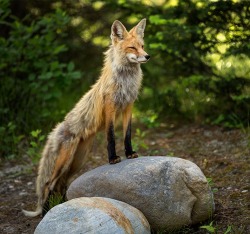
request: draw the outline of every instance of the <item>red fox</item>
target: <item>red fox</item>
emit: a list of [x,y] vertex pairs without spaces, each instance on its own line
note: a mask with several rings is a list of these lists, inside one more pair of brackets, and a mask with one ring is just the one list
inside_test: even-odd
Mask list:
[[34,217],[38,215],[46,213],[45,207],[51,194],[56,193],[65,194],[66,188],[70,183],[73,177],[81,168],[91,147],[94,136],[99,130],[106,130],[108,158],[110,164],[120,163],[121,159],[116,154],[115,144],[114,123],[116,118],[121,114],[123,118],[123,128],[124,136],[125,154],[128,159],[138,157],[137,153],[133,151],[131,141],[131,113],[133,104],[138,95],[142,80],[142,73],[140,64],[148,61],[150,57],[144,50],[144,31],[146,24],[146,19],[142,19],[137,25],[128,32],[122,23],[117,20],[112,24],[111,31],[111,38],[112,42],[109,49],[105,53],[105,57],[104,66],[100,77],[90,90],[85,94],[71,111],[66,116],[63,122],[59,123],[49,135],[40,160],[36,185],[36,192],[38,197],[37,208],[35,212],[22,210],[26,216]]

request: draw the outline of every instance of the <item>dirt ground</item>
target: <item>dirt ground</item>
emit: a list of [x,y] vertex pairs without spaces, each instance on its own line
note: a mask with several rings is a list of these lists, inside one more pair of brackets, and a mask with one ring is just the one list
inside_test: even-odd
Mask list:
[[[213,221],[212,225],[215,229],[215,233],[226,233],[245,234],[250,233],[250,132],[245,130],[228,130],[218,127],[190,125],[178,126],[170,125],[137,132],[134,138],[134,143],[139,150],[140,155],[152,155],[174,156],[187,159],[197,164],[202,170],[207,178],[209,178],[214,194],[216,209],[215,213],[211,219],[206,222],[195,227],[187,227],[177,233],[209,233],[200,228],[201,225],[208,225]],[[33,233],[37,225],[40,221],[42,217],[32,218],[27,218],[22,214],[21,209],[33,210],[35,208],[36,198],[35,191],[36,165],[33,165],[24,155],[23,159],[7,161],[0,161],[0,233],[14,234],[29,233]],[[93,155],[83,169],[82,173],[101,165],[107,163],[105,142],[100,135],[95,142],[93,149]],[[118,155],[124,155],[122,151],[122,146],[120,137],[118,137],[117,142]]]

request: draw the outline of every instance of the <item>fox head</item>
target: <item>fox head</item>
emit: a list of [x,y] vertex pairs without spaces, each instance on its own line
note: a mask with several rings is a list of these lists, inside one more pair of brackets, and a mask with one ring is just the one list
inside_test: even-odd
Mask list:
[[125,27],[120,21],[116,20],[114,22],[111,28],[111,36],[115,59],[121,64],[131,63],[136,64],[144,63],[148,61],[150,57],[144,50],[144,39],[143,41],[145,27],[146,25],[146,19],[142,19],[139,23],[128,32]]

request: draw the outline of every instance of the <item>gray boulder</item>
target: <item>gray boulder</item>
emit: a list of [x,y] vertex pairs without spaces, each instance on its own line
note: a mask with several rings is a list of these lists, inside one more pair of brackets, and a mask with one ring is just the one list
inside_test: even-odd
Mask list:
[[84,197],[82,198],[77,198],[56,206],[50,210],[38,225],[34,233],[37,234],[79,234],[83,233],[90,234],[90,233],[97,234],[132,234],[136,233],[141,234],[150,234],[150,226],[144,215],[137,209],[123,202],[112,199],[97,197],[88,198]]
[[190,161],[174,157],[167,157],[155,156],[153,157],[142,157],[135,159],[125,160],[120,163],[113,165],[104,165],[86,173],[76,179],[70,186],[67,192],[67,196],[68,200],[79,197],[90,197],[94,196],[103,197],[107,197],[122,201],[129,204],[138,209],[145,215],[152,228],[158,230],[169,230],[178,229],[186,225],[194,224],[207,219],[211,216],[214,210],[214,201],[210,186],[208,184],[206,178],[198,166]]

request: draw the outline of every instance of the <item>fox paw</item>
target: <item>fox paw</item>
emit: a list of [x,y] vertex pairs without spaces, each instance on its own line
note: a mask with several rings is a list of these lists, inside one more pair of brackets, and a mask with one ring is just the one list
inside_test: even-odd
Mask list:
[[131,155],[129,155],[125,156],[129,159],[138,158],[138,154],[137,153],[133,151]]
[[121,162],[121,158],[118,156],[114,157],[113,159],[109,160],[110,165],[111,164],[115,164]]

